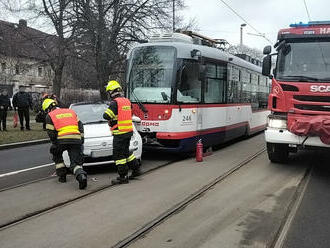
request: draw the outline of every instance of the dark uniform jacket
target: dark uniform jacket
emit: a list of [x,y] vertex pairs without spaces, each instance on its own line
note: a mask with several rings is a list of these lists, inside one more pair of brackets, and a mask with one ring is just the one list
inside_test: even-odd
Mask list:
[[70,138],[62,139],[57,139],[58,135],[58,131],[54,129],[54,124],[49,114],[47,114],[46,119],[46,126],[48,135],[50,139],[53,144],[60,144],[58,145],[65,144],[82,144],[84,141],[84,130],[82,122],[79,119],[78,122],[78,128],[81,135],[81,139],[68,139]]
[[6,110],[11,106],[9,96],[7,95],[0,95],[0,109],[3,110],[3,109]]
[[28,108],[28,107],[32,108],[32,99],[30,95],[26,92],[17,92],[13,97],[13,106],[16,111],[17,106],[19,108]]

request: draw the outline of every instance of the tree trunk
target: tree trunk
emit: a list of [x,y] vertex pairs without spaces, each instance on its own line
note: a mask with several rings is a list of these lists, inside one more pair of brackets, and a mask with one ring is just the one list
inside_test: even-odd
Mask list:
[[55,76],[54,74],[53,85],[53,91],[55,95],[59,98],[60,98],[61,94],[62,81],[63,67],[63,66],[59,68],[56,68],[54,71]]

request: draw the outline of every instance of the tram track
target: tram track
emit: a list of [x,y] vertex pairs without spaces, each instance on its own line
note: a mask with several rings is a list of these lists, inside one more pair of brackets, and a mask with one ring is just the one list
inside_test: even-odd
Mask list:
[[259,156],[266,151],[266,147],[257,152],[237,164],[229,170],[222,174],[187,197],[180,202],[176,204],[172,207],[158,216],[137,230],[133,233],[127,236],[127,237],[111,247],[112,248],[121,248],[128,247],[136,241],[144,236],[153,229],[157,226],[161,224],[174,215],[181,211],[187,206],[203,196],[206,192],[213,188],[216,185],[229,177],[244,166]]
[[[118,185],[111,185],[109,181],[109,185],[102,186],[94,190],[79,196],[69,199],[48,207],[32,212],[16,219],[3,224],[0,224],[0,231],[4,229],[18,224],[30,219],[37,217],[68,205],[85,198],[113,187],[115,187]],[[172,160],[154,167],[147,170],[142,173],[142,175],[146,175],[152,173],[152,172],[162,168],[169,165],[180,161],[184,159],[181,158],[179,159]],[[42,178],[28,182],[18,185],[13,186],[5,189],[0,190],[0,193],[4,191],[24,186],[43,181],[48,180],[54,178],[53,176],[49,176],[49,177]]]
[[307,169],[304,176],[300,182],[287,210],[285,218],[283,220],[275,238],[271,244],[270,243],[269,248],[279,248],[283,247],[286,237],[288,231],[301,203],[312,174],[313,167]]

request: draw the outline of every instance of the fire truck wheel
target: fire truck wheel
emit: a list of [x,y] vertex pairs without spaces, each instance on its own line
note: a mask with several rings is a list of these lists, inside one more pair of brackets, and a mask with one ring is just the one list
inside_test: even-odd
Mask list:
[[271,161],[275,163],[283,163],[287,162],[289,154],[288,147],[288,145],[284,144],[267,143],[267,151],[270,162]]

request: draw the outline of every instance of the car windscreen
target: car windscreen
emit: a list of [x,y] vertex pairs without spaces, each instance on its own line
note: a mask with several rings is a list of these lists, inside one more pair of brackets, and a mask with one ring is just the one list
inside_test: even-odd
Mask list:
[[77,113],[78,117],[82,122],[83,124],[98,123],[106,122],[105,118],[104,120],[103,118],[103,114],[107,108],[107,105],[105,104],[83,104],[81,105],[76,105],[72,106],[72,109]]

